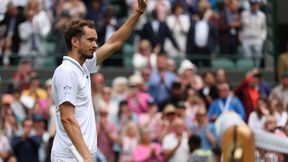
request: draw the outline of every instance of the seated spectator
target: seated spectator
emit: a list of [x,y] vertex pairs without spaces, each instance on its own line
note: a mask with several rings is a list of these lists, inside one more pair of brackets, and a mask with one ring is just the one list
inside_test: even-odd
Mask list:
[[[101,73],[97,73],[91,76],[92,80],[91,78],[92,86],[92,95],[93,105],[95,112],[97,112],[99,108],[100,108],[102,103],[101,104],[102,100],[103,92],[104,92],[103,90],[105,86],[105,79],[103,74]],[[108,88],[106,91],[108,92]]]
[[171,58],[168,58],[167,61],[167,70],[173,72],[171,73],[176,73],[176,71],[177,67],[175,66],[177,66],[175,60]]
[[265,117],[267,118],[266,119],[264,125],[264,130],[268,132],[272,133],[280,137],[286,137],[286,136],[283,131],[277,128],[277,123],[276,119],[273,115],[269,115]]
[[288,71],[288,40],[286,44],[286,49],[285,49],[286,51],[279,55],[279,57],[277,63],[277,74],[278,78],[276,79],[281,80],[281,78],[282,74],[286,71]]
[[176,82],[173,83],[171,89],[170,97],[165,101],[165,105],[169,104],[173,104],[176,108],[177,106],[177,105],[179,102],[184,100],[184,98],[182,90],[181,83],[176,81]]
[[151,135],[151,131],[145,127],[140,129],[140,141],[139,143],[133,151],[132,156],[132,161],[135,162],[144,162],[142,161],[149,162],[154,162],[152,161],[163,162],[164,160],[162,154],[162,150],[161,145],[157,143],[153,143],[152,140]]
[[186,111],[186,123],[187,123],[189,127],[191,127],[195,118],[196,113],[200,107],[205,106],[205,104],[203,100],[199,97],[193,89],[191,89],[186,92],[186,99],[184,105],[185,103]]
[[11,140],[12,137],[17,133],[18,129],[18,127],[15,115],[12,110],[11,107],[11,103],[13,102],[13,98],[10,94],[6,94],[2,96],[1,103],[1,116],[0,125],[2,133]]
[[240,100],[243,104],[245,109],[247,121],[249,116],[251,112],[255,110],[257,106],[257,102],[260,97],[261,97],[261,93],[259,88],[259,77],[252,72],[253,73],[248,73],[248,74],[242,82],[237,86],[235,90],[235,94]]
[[259,5],[259,0],[249,0],[251,7],[250,11],[248,10],[242,12],[241,15],[241,25],[242,23],[241,31],[239,36],[243,47],[245,57],[251,58],[255,60],[255,64],[258,68],[260,65],[260,59],[262,59],[263,55],[263,46],[265,39],[266,41],[267,33],[266,15],[260,10]]
[[189,148],[188,144],[189,134],[185,130],[186,126],[184,121],[182,119],[178,118],[174,120],[172,125],[173,127],[173,132],[165,136],[162,143],[163,150],[165,161],[170,162],[188,162],[189,158]]
[[195,120],[191,128],[191,134],[196,135],[198,135],[201,139],[201,149],[204,150],[209,150],[213,147],[212,146],[216,145],[217,142],[216,129],[214,124],[209,122],[208,120],[207,111],[205,107],[200,107],[197,112],[196,115]]
[[166,22],[172,34],[179,46],[180,51],[177,50],[179,49],[174,48],[171,42],[169,41],[165,42],[164,48],[168,55],[172,58],[185,58],[185,48],[186,50],[185,44],[187,41],[187,36],[190,24],[189,15],[185,14],[184,11],[184,7],[181,3],[177,2],[179,3],[175,3],[172,8],[172,13],[171,15],[167,17]]
[[269,111],[270,115],[271,115],[275,116],[277,124],[278,127],[282,127],[283,128],[287,122],[288,120],[288,115],[286,110],[285,112],[285,109],[281,102],[277,99],[275,98],[273,98],[269,100]]
[[228,78],[227,74],[225,69],[220,68],[216,70],[215,75],[216,83],[218,84],[219,83],[228,82],[229,81]]
[[[288,96],[288,71],[284,73],[281,76],[281,80],[279,85],[274,88],[273,89],[269,97],[269,99],[274,98],[276,98],[282,102],[282,105],[288,105],[288,97],[284,97],[287,96]],[[284,107],[286,111],[287,111],[286,107]]]
[[[204,0],[204,1],[199,2],[199,7],[198,16],[199,18],[192,20],[188,35],[186,49],[187,57],[194,62],[197,66],[201,67],[202,66],[209,67],[210,65],[210,57],[211,55],[214,51],[216,46],[217,36],[216,29],[214,25],[205,17],[204,18],[206,11],[209,9],[202,3],[210,3],[208,2]],[[207,57],[198,60],[197,55],[204,55]],[[188,57],[190,56],[188,55],[193,56],[193,54],[197,57]]]
[[255,110],[251,113],[248,119],[248,123],[249,127],[253,130],[260,130],[264,129],[265,116],[269,114],[268,105],[268,103],[266,99],[260,98],[259,100],[258,98],[257,106]]
[[105,107],[99,109],[99,117],[97,123],[97,135],[98,147],[104,155],[106,157],[107,161],[114,161],[115,157],[115,155],[113,149],[113,144],[118,141],[118,137],[117,130],[116,126],[108,119],[108,109]]
[[210,121],[215,121],[218,117],[220,115],[224,112],[229,111],[234,111],[239,114],[242,118],[244,121],[245,117],[245,112],[243,106],[241,102],[237,97],[233,95],[229,84],[226,82],[222,82],[224,83],[220,83],[217,85],[218,95],[219,93],[219,98],[213,102],[212,103],[209,108],[208,111],[208,116]]
[[224,6],[223,10],[220,11],[219,16],[219,35],[220,53],[226,55],[236,55],[238,52],[238,44],[239,46],[238,34],[241,27],[241,19],[240,14],[238,8],[238,0],[228,0],[224,2]]
[[42,61],[39,57],[45,55],[45,43],[46,37],[50,31],[51,27],[51,24],[49,19],[48,16],[45,11],[41,9],[38,0],[29,0],[24,11],[24,12],[26,16],[26,21],[20,24],[18,29],[21,41],[19,52],[20,57],[21,56],[35,56],[41,60],[36,60],[35,62],[36,66],[41,65]]
[[89,5],[86,7],[88,8],[87,13],[87,18],[95,22],[96,29],[101,29],[104,24],[104,15],[106,12],[108,5],[108,3],[106,1],[102,0],[91,0]]
[[9,157],[11,150],[11,148],[9,140],[3,133],[1,129],[0,132],[0,161],[3,161]]
[[14,89],[12,92],[13,97],[13,101],[11,103],[11,108],[14,114],[15,114],[16,120],[18,124],[22,123],[22,122],[26,117],[27,119],[27,108],[25,107],[24,106],[20,100],[21,94],[21,90],[19,89]]
[[111,100],[109,107],[109,118],[117,116],[117,115],[119,111],[119,103],[127,98],[128,92],[128,79],[126,77],[120,76],[113,79],[112,84]]
[[68,13],[71,17],[78,18],[83,18],[85,17],[87,13],[87,9],[85,5],[82,1],[78,0],[68,0],[70,1],[66,1],[63,5],[63,12],[64,12]]
[[13,87],[15,88],[19,88],[21,90],[28,89],[30,85],[30,79],[35,75],[36,75],[32,67],[32,64],[30,60],[26,59],[22,59],[19,64],[16,71],[13,74],[13,78],[12,76],[13,82]]
[[163,110],[165,102],[170,96],[170,91],[172,84],[176,79],[176,75],[173,73],[167,70],[167,57],[164,55],[159,55],[157,58],[157,69],[152,71],[150,77],[148,84],[148,92],[155,101],[159,107],[160,111]]
[[42,141],[42,137],[38,136],[33,136],[32,137],[31,132],[33,128],[33,121],[29,119],[25,119],[22,124],[23,128],[23,134],[20,136],[15,136],[12,141],[11,146],[12,144],[13,151],[16,157],[19,162],[23,161],[39,162],[39,155],[38,150]]
[[193,89],[198,90],[200,90],[203,86],[202,80],[200,76],[196,74],[197,68],[191,61],[190,61],[186,59],[182,61],[178,70],[178,74],[180,78],[179,78],[182,85],[182,87],[187,87],[185,86],[191,85]]
[[151,131],[151,137],[153,141],[160,141],[157,137],[157,131],[159,131],[161,123],[161,113],[158,112],[157,104],[152,100],[152,99],[148,101],[148,111],[139,115],[139,126],[141,127],[145,127]]
[[190,155],[189,161],[194,162],[214,162],[213,153],[212,154],[211,150],[205,150],[201,148],[201,138],[199,136],[195,135],[191,135],[189,139],[189,143]]
[[156,69],[156,65],[157,57],[155,53],[153,53],[151,45],[149,41],[144,39],[140,41],[138,49],[138,52],[133,55],[132,61],[133,67],[135,71],[136,75],[137,74],[144,69],[152,70]]
[[117,132],[121,132],[124,127],[130,122],[138,123],[138,118],[137,114],[133,112],[129,109],[127,100],[124,100],[119,103],[119,109],[118,114],[111,119],[117,128]]
[[27,96],[32,97],[35,101],[38,100],[46,100],[48,96],[46,91],[44,90],[46,89],[41,88],[40,85],[40,79],[36,76],[35,76],[31,78],[30,83],[29,89],[23,90],[22,93],[23,96]]
[[130,122],[123,128],[122,134],[121,132],[121,137],[120,141],[122,150],[121,151],[120,158],[120,162],[127,162],[132,160],[132,155],[133,151],[136,147],[138,143],[139,139],[139,135],[138,130],[136,123]]
[[215,77],[213,73],[208,71],[203,73],[202,77],[204,84],[203,88],[200,90],[199,91],[199,96],[204,100],[207,107],[209,107],[209,106],[213,101],[214,100],[219,96],[217,91]]
[[142,85],[143,81],[141,77],[137,75],[134,75],[129,78],[129,93],[127,97],[128,106],[131,111],[138,114],[144,113],[148,111],[148,107],[147,105],[149,98],[151,98],[149,94],[145,92],[141,92],[140,87]]

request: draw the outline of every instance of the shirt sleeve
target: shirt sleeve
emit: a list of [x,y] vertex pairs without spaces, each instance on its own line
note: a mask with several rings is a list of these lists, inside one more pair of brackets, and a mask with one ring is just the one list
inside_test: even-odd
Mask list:
[[94,52],[93,57],[92,59],[87,59],[85,62],[87,68],[90,74],[96,73],[97,71],[97,61],[96,52]]
[[56,106],[58,106],[65,102],[69,102],[73,105],[76,106],[76,99],[78,88],[77,82],[78,83],[76,75],[71,69],[67,68],[63,68],[60,73],[60,71],[59,71],[54,79],[56,83],[55,88],[58,99],[59,102],[55,104],[59,104]]

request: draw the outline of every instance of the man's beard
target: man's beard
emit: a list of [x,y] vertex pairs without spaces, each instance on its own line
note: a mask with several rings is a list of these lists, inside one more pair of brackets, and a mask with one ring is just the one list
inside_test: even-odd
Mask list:
[[93,58],[93,54],[94,52],[91,54],[87,54],[90,53],[86,50],[83,50],[79,49],[79,51],[78,51],[82,58],[85,59],[92,59]]

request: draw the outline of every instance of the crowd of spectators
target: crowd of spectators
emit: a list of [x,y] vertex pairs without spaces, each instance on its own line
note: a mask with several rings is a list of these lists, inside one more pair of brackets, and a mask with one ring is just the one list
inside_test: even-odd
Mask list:
[[[153,0],[148,2],[148,8],[137,25],[133,33],[129,39],[128,43],[134,47],[134,51],[149,59],[150,53],[157,54],[165,52],[170,58],[177,58],[181,60],[188,58],[198,66],[205,66],[209,68],[212,54],[228,55],[237,59],[240,53],[245,57],[255,59],[255,66],[259,67],[263,56],[263,45],[266,39],[267,33],[266,16],[261,10],[267,3],[266,1],[256,0]],[[19,57],[31,57],[35,58],[34,64],[39,66],[43,65],[43,59],[47,54],[47,41],[52,41],[56,47],[53,47],[53,56],[58,58],[57,64],[60,64],[62,56],[66,54],[67,49],[64,43],[63,32],[68,22],[73,18],[85,18],[94,21],[97,29],[99,45],[102,45],[110,36],[126,19],[137,7],[137,1],[131,0],[88,0],[86,1],[76,0],[3,0],[3,4],[0,10],[0,56],[2,65],[17,65],[19,62]],[[149,41],[145,47],[149,46],[150,50],[143,53],[139,48],[140,41]],[[198,55],[203,55],[200,60]],[[243,49],[241,53],[239,49]]]
[[[97,123],[98,161],[140,162],[145,161],[193,162],[201,159],[201,162],[218,162],[221,158],[221,137],[214,123],[220,115],[228,111],[235,111],[252,130],[259,130],[272,133],[281,138],[288,138],[288,70],[283,62],[279,76],[279,84],[274,88],[262,78],[261,70],[256,68],[249,71],[238,86],[231,87],[225,70],[207,71],[200,75],[197,71],[200,65],[210,66],[210,61],[189,59],[189,55],[200,54],[211,55],[219,45],[221,54],[236,55],[240,41],[247,57],[260,58],[263,44],[267,33],[265,16],[259,9],[259,4],[265,4],[265,1],[225,0],[221,3],[221,7],[213,0],[156,0],[150,0],[148,9],[137,25],[129,41],[137,50],[131,59],[135,73],[129,77],[120,76],[113,79],[111,86],[106,84],[105,77],[100,71],[92,76],[92,94]],[[103,44],[125,19],[129,15],[136,9],[137,1],[131,0],[92,0],[88,1],[72,0],[39,0],[16,1],[3,0],[4,8],[0,8],[0,47],[1,65],[19,65],[12,77],[13,83],[1,97],[0,138],[0,162],[30,161],[37,162],[49,162],[51,146],[55,132],[55,106],[51,96],[51,80],[49,79],[42,85],[34,68],[42,64],[45,53],[45,42],[49,33],[57,37],[55,41],[55,54],[61,58],[67,51],[63,38],[63,30],[72,17],[87,18],[95,22],[97,28],[99,44]],[[259,150],[255,153],[259,160],[269,160],[284,161],[285,156],[268,150]],[[14,53],[20,56],[33,56],[37,60],[21,59],[20,61],[11,57]],[[182,59],[179,68],[175,62],[176,56]]]
[[[99,161],[118,161],[122,162],[157,161],[183,162],[194,161],[201,158],[203,162],[219,161],[221,154],[221,136],[215,122],[224,112],[233,111],[253,130],[257,130],[274,134],[280,138],[288,138],[288,116],[287,112],[288,104],[287,98],[288,94],[288,72],[282,73],[279,85],[273,87],[263,79],[261,72],[256,68],[249,71],[241,83],[235,87],[231,87],[225,69],[219,69],[215,72],[207,71],[201,75],[197,71],[197,67],[188,60],[182,61],[178,69],[168,66],[170,59],[165,55],[159,55],[156,60],[155,67],[150,70],[148,67],[128,77],[120,76],[113,79],[111,87],[105,83],[105,77],[100,71],[92,76],[92,94],[97,126],[98,154]],[[11,90],[2,95],[1,99],[0,160],[5,161],[31,161],[40,162],[49,161],[51,145],[55,131],[55,106],[51,96],[51,82],[49,78],[42,87],[40,81],[33,69],[29,60],[23,60],[13,76],[13,83]],[[285,156],[275,152],[260,149],[255,155],[258,154],[258,160],[272,159],[280,161],[284,160]]]

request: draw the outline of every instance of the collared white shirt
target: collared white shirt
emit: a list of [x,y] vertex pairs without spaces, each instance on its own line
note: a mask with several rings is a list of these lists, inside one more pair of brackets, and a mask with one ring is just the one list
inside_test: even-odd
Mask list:
[[90,151],[92,153],[96,151],[97,141],[95,116],[92,102],[90,74],[95,73],[96,71],[96,54],[94,53],[93,59],[86,60],[82,66],[75,60],[68,56],[64,56],[62,64],[55,70],[52,80],[52,92],[53,98],[55,102],[56,108],[56,133],[53,144],[52,151],[56,156],[65,157],[63,158],[73,157],[68,148],[73,144],[65,131],[65,130],[61,121],[59,107],[63,102],[69,102],[75,106],[75,117],[80,127],[84,140]]
[[[187,133],[183,132],[182,136],[182,140],[180,145],[173,155],[168,161],[169,162],[188,162],[189,160],[189,152],[188,137]],[[164,137],[162,146],[163,148],[163,150],[168,149],[172,149],[176,147],[178,143],[178,139],[175,133],[172,133],[168,134]]]

